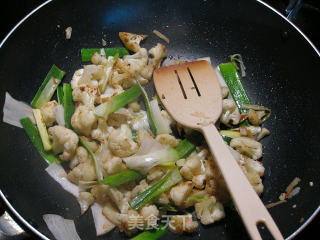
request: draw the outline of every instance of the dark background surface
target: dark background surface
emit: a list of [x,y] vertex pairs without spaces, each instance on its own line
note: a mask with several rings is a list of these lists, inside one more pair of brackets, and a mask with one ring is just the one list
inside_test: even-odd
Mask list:
[[[295,19],[294,22],[307,36],[314,44],[320,50],[320,11],[319,9],[320,1],[303,1],[302,7]],[[1,40],[5,37],[10,30],[27,14],[44,1],[42,0],[30,0],[24,1],[12,0],[8,1],[2,2],[1,7],[3,13],[8,13],[5,18],[1,22],[1,27],[0,36]],[[312,223],[303,230],[295,239],[299,240],[302,239],[317,239],[320,219],[318,215]],[[283,0],[266,0],[265,2],[269,4],[275,8],[279,11],[284,14],[286,6],[287,6],[289,1]],[[36,239],[32,236],[23,238],[25,239]],[[5,210],[0,206],[0,215]]]

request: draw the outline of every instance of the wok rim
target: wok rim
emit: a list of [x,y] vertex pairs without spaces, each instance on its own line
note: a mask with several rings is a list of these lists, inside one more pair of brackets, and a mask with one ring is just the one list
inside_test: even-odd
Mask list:
[[[19,214],[8,200],[0,188],[0,196],[8,208],[23,225],[25,225],[21,227],[27,227],[32,232],[42,239],[47,240],[51,240],[34,227],[26,220]],[[259,3],[273,12],[278,15],[290,24],[298,33],[302,35],[305,40],[307,41],[317,54],[320,58],[320,52],[315,46],[312,42],[302,31],[302,30],[293,23],[277,10],[268,4],[261,0],[255,0]],[[33,14],[40,9],[48,4],[54,0],[47,0],[34,9],[17,23],[10,31],[0,43],[0,49],[4,45],[7,39],[13,34],[15,30],[27,20]],[[316,216],[320,211],[320,204],[304,223],[300,225],[300,227],[296,229],[293,233],[286,238],[286,240],[290,240],[297,236]]]

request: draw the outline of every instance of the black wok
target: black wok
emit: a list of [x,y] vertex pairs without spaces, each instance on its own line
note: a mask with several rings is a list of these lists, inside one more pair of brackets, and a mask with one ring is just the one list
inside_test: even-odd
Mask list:
[[[291,24],[257,1],[184,1],[178,3],[174,1],[94,1],[61,1],[57,0],[47,4],[33,14],[18,27],[1,46],[0,53],[2,63],[0,68],[1,88],[1,107],[3,106],[5,90],[9,92],[17,99],[30,102],[52,63],[67,71],[64,81],[70,81],[73,72],[82,66],[79,49],[86,47],[100,47],[102,37],[113,47],[121,44],[117,36],[118,31],[128,31],[149,34],[150,38],[144,42],[142,46],[149,48],[160,40],[151,34],[152,30],[156,29],[168,36],[172,42],[168,45],[169,56],[190,60],[209,55],[214,65],[228,61],[228,56],[234,53],[241,53],[246,64],[248,76],[243,80],[252,102],[270,107],[273,113],[270,120],[264,125],[273,133],[263,141],[264,147],[263,163],[266,169],[264,181],[265,190],[261,200],[265,203],[275,202],[294,177],[301,177],[301,193],[285,203],[269,210],[285,237],[293,237],[303,224],[299,220],[312,218],[319,209],[320,196],[319,177],[320,161],[319,156],[320,128],[317,122],[320,114],[317,108],[320,101],[316,83],[320,64],[319,54]],[[44,171],[47,165],[30,143],[24,131],[1,122],[0,129],[1,158],[0,179],[1,195],[11,210],[15,209],[19,219],[38,236],[52,238],[42,219],[42,214],[53,213],[75,220],[78,232],[82,239],[95,239],[95,231],[90,211],[78,218],[80,210],[75,199],[63,190]],[[200,227],[195,234],[179,236],[168,233],[165,238],[180,239],[247,239],[248,236],[240,219],[234,211],[227,210],[225,219],[208,227]],[[65,40],[64,28],[72,25],[73,31],[71,40]],[[101,239],[118,239],[125,236],[113,231]],[[310,187],[309,182],[313,182],[314,186]],[[152,86],[147,91],[152,92]]]

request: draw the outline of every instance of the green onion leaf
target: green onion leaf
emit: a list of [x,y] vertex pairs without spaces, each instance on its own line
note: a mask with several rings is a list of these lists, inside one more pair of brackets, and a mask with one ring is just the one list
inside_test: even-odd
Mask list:
[[136,84],[130,88],[120,94],[117,95],[113,97],[108,101],[104,103],[101,104],[95,108],[93,112],[98,116],[103,117],[107,117],[109,114],[114,112],[125,106],[137,98],[141,95],[141,91],[139,86]]
[[40,154],[48,163],[52,163],[59,160],[54,154],[50,152],[46,152],[44,149],[40,135],[38,130],[33,124],[31,120],[27,117],[20,120],[20,122],[31,141]]
[[164,226],[160,224],[159,225],[155,232],[147,231],[145,231],[141,233],[133,238],[130,239],[132,240],[156,240],[160,238],[166,233],[168,232],[167,228]]
[[149,99],[147,94],[145,90],[140,84],[138,81],[137,84],[139,87],[141,91],[144,101],[147,112],[149,123],[150,128],[151,132],[155,135],[157,135],[157,128],[155,120],[151,107]]
[[154,198],[162,193],[166,191],[181,181],[182,181],[182,178],[178,169],[178,168],[175,167],[168,171],[167,174],[162,177],[158,182],[154,184],[143,192],[138,195],[130,201],[129,200],[129,204],[133,210],[138,210],[149,202]]
[[64,97],[63,92],[63,86],[58,86],[57,89],[57,95],[58,103],[63,106],[63,95]]
[[[241,77],[238,72],[235,64],[230,62],[228,63],[220,64],[219,67],[221,73],[226,83],[235,102],[241,114],[242,113],[247,113],[247,109],[243,109],[242,105],[247,104],[251,104],[247,93],[243,85]],[[244,126],[250,125],[249,124],[248,120],[246,120],[239,125]]]
[[71,123],[71,119],[73,114],[75,110],[75,107],[73,102],[72,93],[72,89],[70,84],[66,83],[64,83],[63,86],[63,103],[64,111],[65,125],[66,127],[71,129],[72,128]]
[[116,187],[122,184],[129,182],[133,180],[139,179],[143,176],[142,175],[135,171],[128,169],[117,174],[111,175],[105,178],[100,182],[103,184],[108,185],[114,187]]
[[79,139],[80,144],[86,149],[93,160],[94,161],[95,169],[98,181],[101,182],[103,179],[103,175],[100,169],[100,167],[97,159],[95,155],[87,144],[85,140],[80,136]]
[[[115,48],[104,48],[105,55],[106,57],[110,56],[114,56],[117,54],[119,54],[120,59],[121,58],[126,55],[129,55],[129,53],[127,49],[123,47],[117,47]],[[85,48],[81,49],[81,57],[83,62],[87,62],[92,60],[91,59],[92,55],[96,52],[100,54],[101,52],[101,48]]]
[[183,139],[175,149],[176,150],[178,155],[178,159],[176,160],[182,159],[180,158],[185,158],[187,156],[193,151],[195,150],[195,145],[188,140],[186,139],[184,139],[184,141]]
[[61,70],[55,65],[53,65],[47,75],[37,92],[34,98],[31,103],[32,108],[40,108],[45,104],[50,101],[57,87],[60,83],[65,74],[65,72]]

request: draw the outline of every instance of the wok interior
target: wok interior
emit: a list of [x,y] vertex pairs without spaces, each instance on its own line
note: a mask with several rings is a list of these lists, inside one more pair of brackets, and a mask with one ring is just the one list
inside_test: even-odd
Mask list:
[[[1,49],[2,58],[6,62],[0,67],[1,85],[1,100],[3,104],[6,90],[16,99],[30,102],[48,70],[53,63],[67,72],[64,81],[69,82],[74,71],[82,66],[79,49],[89,47],[100,47],[102,38],[112,47],[121,45],[116,34],[120,31],[127,31],[151,35],[142,45],[149,48],[161,40],[152,34],[153,28],[169,36],[168,55],[185,60],[193,60],[210,55],[213,65],[229,61],[229,55],[240,52],[248,70],[243,82],[253,103],[264,105],[272,109],[272,116],[265,126],[271,130],[271,135],[263,140],[264,150],[263,163],[266,169],[264,180],[265,189],[261,199],[265,204],[278,201],[278,197],[295,177],[301,178],[301,193],[286,203],[270,209],[271,214],[285,237],[291,235],[301,224],[301,218],[307,219],[319,205],[319,186],[310,187],[309,182],[319,182],[320,163],[318,153],[320,128],[317,123],[320,113],[314,110],[314,105],[320,101],[317,89],[313,86],[320,62],[316,53],[300,34],[285,21],[257,2],[234,1],[185,1],[177,6],[174,1],[142,1],[138,4],[130,1],[109,1],[103,4],[99,1],[77,2],[79,1],[56,1],[49,3],[24,22],[6,42]],[[48,236],[52,236],[42,219],[42,214],[53,213],[75,220],[78,232],[82,239],[95,239],[95,231],[90,211],[78,218],[80,211],[75,199],[48,176],[44,170],[47,165],[32,145],[23,130],[1,123],[1,146],[2,165],[0,169],[0,188],[17,211],[38,230]],[[241,220],[235,211],[226,209],[226,218],[210,226],[200,227],[194,234],[178,236],[170,233],[167,236],[173,239],[198,239],[207,237],[221,239],[248,239],[247,234]],[[116,230],[103,238],[113,239],[126,238]],[[71,40],[66,40],[64,29],[71,25],[73,29]],[[150,85],[146,89],[151,97],[154,93],[154,86]],[[287,32],[287,37],[283,38],[283,32]]]

